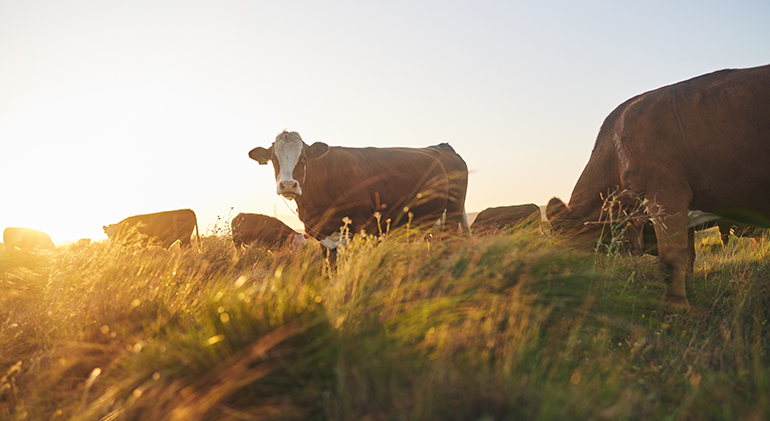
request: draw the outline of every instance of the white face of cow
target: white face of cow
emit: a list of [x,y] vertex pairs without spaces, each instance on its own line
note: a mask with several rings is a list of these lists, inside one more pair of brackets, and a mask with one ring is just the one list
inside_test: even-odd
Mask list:
[[302,189],[299,181],[294,179],[294,173],[295,169],[300,162],[302,155],[304,144],[298,133],[294,132],[283,132],[277,136],[273,146],[273,151],[275,159],[274,165],[276,169],[276,193],[290,199],[293,199],[302,195]]
[[298,133],[284,131],[277,136],[275,141],[270,148],[256,147],[249,152],[249,157],[261,165],[265,165],[272,161],[274,167],[276,179],[276,194],[292,199],[302,196],[302,189],[307,173],[307,164],[308,160],[312,161],[325,155],[330,149],[328,145],[322,142],[316,142],[309,146],[304,143]]

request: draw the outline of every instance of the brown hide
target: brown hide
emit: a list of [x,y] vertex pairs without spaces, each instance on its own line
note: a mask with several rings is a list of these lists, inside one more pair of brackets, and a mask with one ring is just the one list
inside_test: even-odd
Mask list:
[[[183,247],[189,247],[191,243],[191,236],[194,230],[199,241],[196,213],[189,209],[176,210],[131,216],[115,224],[103,227],[105,232],[111,240],[123,243],[138,239],[141,243],[154,242],[165,249],[170,246],[178,239]],[[135,239],[131,238],[134,226],[140,238]],[[107,232],[114,230],[111,235]]]
[[[319,141],[310,146],[304,143],[300,164],[295,167],[293,176],[301,185],[302,195],[295,198],[299,219],[305,224],[305,233],[321,241],[341,229],[344,218],[350,218],[350,232],[366,231],[372,235],[387,230],[388,222],[391,228],[407,224],[410,212],[413,216],[412,224],[431,224],[439,220],[446,210],[446,224],[454,231],[465,219],[464,205],[468,179],[467,165],[447,144],[424,148],[363,148],[329,147]],[[272,160],[277,177],[279,172],[273,145],[269,149],[255,148],[248,155],[262,164]],[[324,147],[325,153],[318,155],[313,152]],[[379,228],[375,213],[381,215]],[[277,139],[285,134],[297,135],[293,132],[283,132]]]
[[7,227],[3,233],[3,242],[7,251],[13,251],[15,247],[21,250],[48,249],[53,249],[55,246],[48,233],[33,229],[21,227]]
[[747,69],[719,71],[645,93],[629,100],[615,109],[607,118],[601,128],[592,154],[572,193],[568,207],[555,197],[549,202],[547,213],[554,229],[574,235],[578,241],[589,243],[589,239],[597,240],[599,225],[587,225],[583,222],[599,221],[603,198],[613,191],[629,191],[647,200],[658,243],[660,260],[669,279],[667,300],[686,306],[685,276],[688,264],[687,209],[697,209],[739,222],[770,228],[770,195],[766,194],[770,181],[770,65]]
[[298,233],[278,219],[266,215],[246,213],[239,213],[231,222],[232,235],[234,244],[238,248],[250,245],[254,243],[270,247],[273,246],[280,246],[288,242],[294,241],[295,237]]
[[518,205],[494,207],[487,208],[478,214],[471,227],[474,233],[479,233],[492,232],[496,230],[501,230],[508,226],[518,225],[522,223],[540,221],[540,210],[538,206],[534,204],[526,204],[522,205]]

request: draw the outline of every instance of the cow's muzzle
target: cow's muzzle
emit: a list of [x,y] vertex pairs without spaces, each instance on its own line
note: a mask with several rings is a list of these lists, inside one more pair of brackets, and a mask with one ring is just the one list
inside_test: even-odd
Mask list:
[[277,194],[281,195],[289,199],[293,199],[302,195],[302,191],[299,183],[295,180],[289,180],[287,181],[281,181],[277,183]]

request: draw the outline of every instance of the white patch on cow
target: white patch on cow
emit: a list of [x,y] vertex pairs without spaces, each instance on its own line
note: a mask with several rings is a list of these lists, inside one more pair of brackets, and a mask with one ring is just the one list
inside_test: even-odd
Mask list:
[[320,241],[319,242],[324,246],[330,249],[334,249],[339,245],[338,242],[340,236],[338,232],[336,232],[330,236],[327,237]]
[[293,241],[295,246],[300,246],[305,244],[306,243],[306,239],[303,233],[297,233],[294,235],[294,239]]
[[337,230],[336,232],[320,241],[319,242],[323,245],[330,249],[335,249],[348,243],[350,240],[349,236],[344,236]]
[[721,217],[715,214],[705,212],[698,210],[689,210],[688,213],[688,222],[687,227],[692,228],[703,224],[709,222],[721,219]]
[[277,185],[276,190],[277,194],[282,195],[291,199],[302,194],[301,187],[298,181],[293,179],[293,173],[301,155],[304,143],[298,133],[294,132],[283,132],[277,136],[276,140],[273,146],[275,155],[278,161],[280,169],[276,177],[276,181]]

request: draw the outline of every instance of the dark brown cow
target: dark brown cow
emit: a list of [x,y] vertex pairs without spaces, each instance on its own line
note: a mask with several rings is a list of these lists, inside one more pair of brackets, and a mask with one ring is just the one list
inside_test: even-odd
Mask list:
[[[138,241],[144,243],[153,242],[164,248],[169,247],[178,239],[183,247],[189,247],[191,243],[191,236],[194,230],[197,238],[200,242],[196,215],[191,209],[181,209],[133,216],[124,219],[116,224],[112,224],[108,226],[103,226],[104,231],[111,240],[123,243]],[[136,231],[132,230],[135,226]]]
[[[658,242],[660,259],[669,281],[667,300],[682,306],[688,306],[685,283],[688,261],[687,209],[697,209],[739,222],[762,227],[770,227],[770,196],[766,193],[770,180],[770,65],[747,69],[719,71],[645,93],[627,101],[615,109],[603,123],[590,159],[574,188],[568,206],[555,197],[547,205],[547,215],[554,229],[570,233],[574,241],[594,244],[599,237],[600,224],[584,224],[602,220],[603,198],[616,191],[627,191],[648,202],[644,204],[649,211]],[[643,221],[635,221],[635,232],[641,232]],[[635,203],[623,202],[629,208]],[[639,237],[631,239],[639,244]]]
[[48,233],[33,229],[21,227],[7,227],[3,233],[3,241],[6,251],[12,252],[16,249],[30,251],[37,249],[51,249],[56,248]]
[[[277,194],[296,201],[299,219],[305,224],[305,232],[331,248],[336,247],[343,218],[349,218],[351,232],[365,231],[373,235],[386,230],[386,221],[390,219],[390,227],[404,226],[409,220],[409,213],[413,216],[413,224],[432,223],[442,218],[446,211],[446,224],[454,231],[460,225],[467,231],[468,227],[464,206],[468,177],[467,166],[460,156],[447,144],[424,148],[359,148],[331,147],[324,143],[305,144],[298,133],[284,131],[278,135],[271,148],[256,147],[249,152],[250,157],[263,165],[272,161],[276,177]],[[377,213],[381,218],[378,228]]]
[[304,235],[292,229],[281,221],[275,218],[262,214],[240,213],[231,221],[231,226],[233,241],[236,248],[242,248],[254,244],[270,247],[279,247],[291,243],[298,245],[304,243]]
[[495,207],[488,208],[479,213],[471,225],[471,229],[475,234],[488,232],[492,232],[503,229],[507,226],[511,226],[521,224],[527,222],[539,222],[541,218],[540,209],[536,204],[529,204]]

